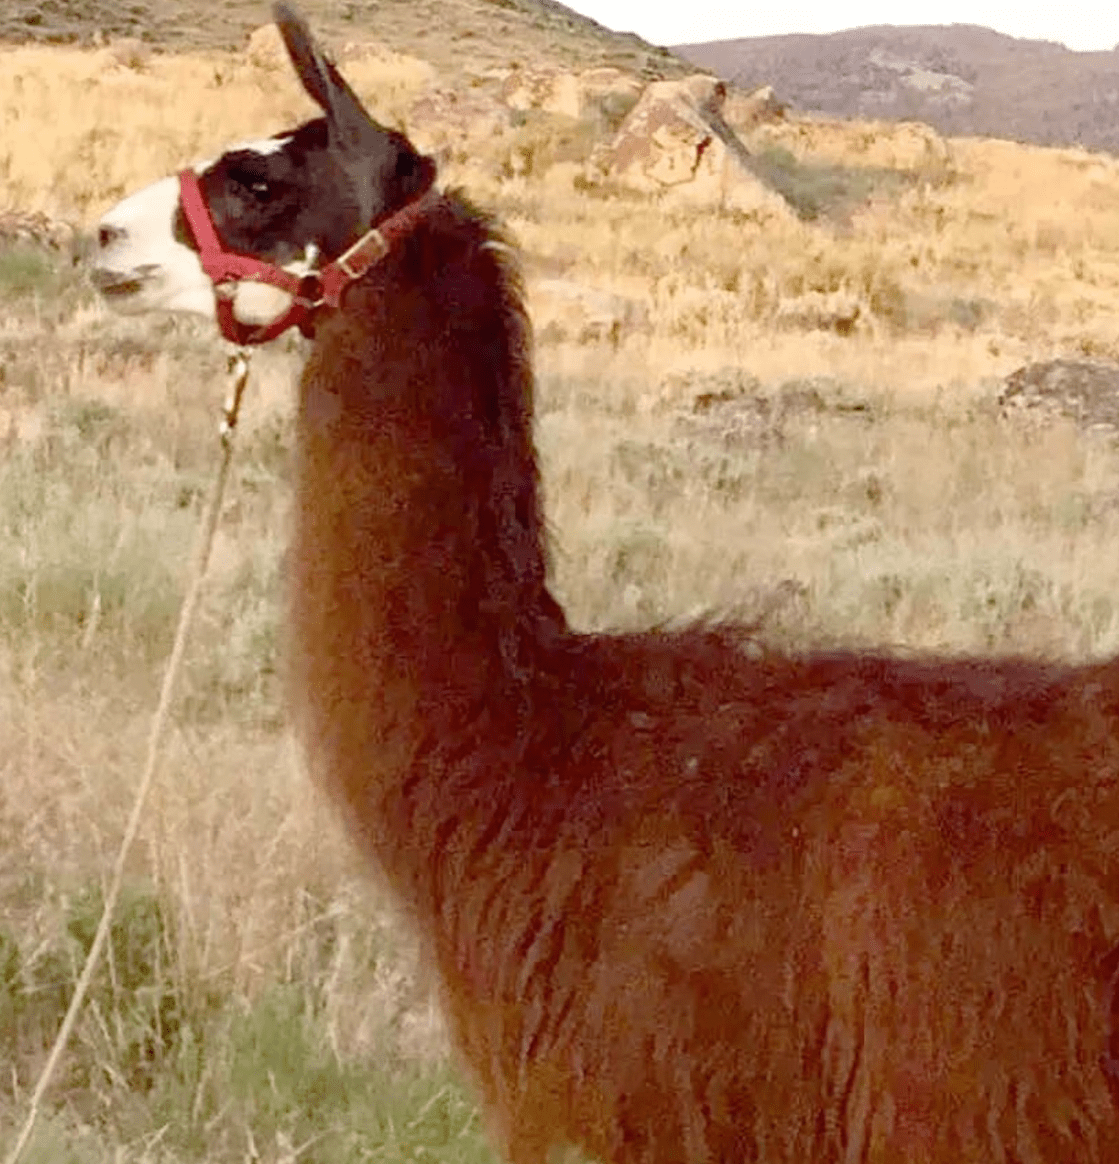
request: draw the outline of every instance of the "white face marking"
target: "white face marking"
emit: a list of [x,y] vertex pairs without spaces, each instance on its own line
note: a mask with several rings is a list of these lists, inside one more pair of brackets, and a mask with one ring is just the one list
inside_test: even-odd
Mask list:
[[[95,280],[114,306],[122,312],[137,313],[160,310],[190,312],[213,318],[215,314],[215,291],[194,250],[174,238],[172,226],[179,203],[179,183],[176,177],[166,177],[128,197],[107,213],[98,224],[101,245],[95,269]],[[243,322],[258,325],[271,322],[290,307],[291,297],[276,287],[245,281],[238,286],[234,301],[234,315]],[[235,150],[253,150],[264,155],[278,153],[292,139],[288,136],[240,144]],[[301,275],[314,268],[318,248],[311,244],[303,258],[287,264],[285,269]],[[194,171],[201,176],[213,163],[214,159],[193,164]]]
[[[267,156],[279,153],[293,138],[293,134],[275,138],[259,139],[238,143],[229,147],[224,153],[233,153],[241,151],[248,151],[255,152],[263,156]],[[191,168],[200,176],[208,170],[218,159],[211,157],[192,164]]]
[[105,215],[98,224],[98,235],[102,241],[95,269],[95,281],[116,307],[125,313],[160,310],[183,311],[214,317],[214,291],[195,252],[173,237],[173,223],[179,200],[179,183],[177,177],[166,177],[144,188],[125,199]]
[[267,156],[281,152],[292,140],[292,135],[249,141],[231,147],[225,152],[235,152],[239,150],[249,150]]

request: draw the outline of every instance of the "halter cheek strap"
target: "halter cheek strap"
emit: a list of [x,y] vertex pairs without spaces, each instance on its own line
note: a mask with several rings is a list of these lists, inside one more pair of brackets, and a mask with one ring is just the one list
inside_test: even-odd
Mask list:
[[[292,326],[298,326],[305,336],[313,335],[313,317],[320,309],[340,306],[346,288],[387,255],[395,244],[411,232],[438,197],[430,183],[424,192],[380,224],[366,232],[354,244],[322,269],[301,276],[259,259],[225,250],[219,240],[196,173],[189,168],[179,173],[181,207],[195,241],[203,269],[214,285],[217,319],[224,338],[238,345],[263,343],[273,339]],[[287,310],[268,324],[252,325],[236,319],[233,308],[238,283],[247,281],[273,285],[293,298]]]

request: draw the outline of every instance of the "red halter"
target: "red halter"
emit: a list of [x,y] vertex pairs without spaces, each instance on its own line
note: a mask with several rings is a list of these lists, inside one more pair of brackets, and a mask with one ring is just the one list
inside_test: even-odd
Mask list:
[[[313,335],[313,314],[323,307],[338,308],[347,285],[360,278],[414,228],[437,196],[432,186],[375,228],[371,229],[323,269],[300,276],[259,259],[224,250],[217,235],[195,171],[186,168],[179,174],[182,209],[197,245],[203,270],[214,284],[217,319],[224,338],[239,345],[264,343],[296,324],[305,336]],[[232,311],[237,282],[249,281],[273,285],[293,297],[288,309],[267,325],[251,325],[238,320]]]

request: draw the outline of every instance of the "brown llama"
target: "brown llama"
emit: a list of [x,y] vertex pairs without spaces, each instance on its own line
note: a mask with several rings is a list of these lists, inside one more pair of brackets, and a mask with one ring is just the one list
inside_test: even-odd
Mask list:
[[300,385],[294,543],[291,555],[292,696],[312,771],[345,808],[355,836],[403,904],[437,971],[454,1046],[482,1101],[491,1131],[511,1164],[537,1164],[566,1146],[611,1164],[967,1164],[1115,1164],[1119,1151],[1119,663],[1073,667],[1025,661],[901,659],[878,653],[752,653],[734,626],[621,635],[575,633],[550,593],[532,419],[529,335],[514,258],[493,225],[458,194],[435,191],[433,163],[371,119],[295,13],[281,5],[275,15],[297,72],[324,117],[133,194],[101,221],[97,282],[120,306],[214,309],[227,335],[252,343],[296,322],[314,339]]

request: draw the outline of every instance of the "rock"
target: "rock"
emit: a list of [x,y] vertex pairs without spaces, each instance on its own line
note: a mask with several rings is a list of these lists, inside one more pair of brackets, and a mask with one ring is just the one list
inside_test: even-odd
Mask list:
[[[712,115],[723,117],[727,93],[726,83],[716,77],[706,74],[696,74],[675,82],[654,82],[649,89],[662,85],[672,86],[688,96],[705,119],[710,119]],[[666,90],[662,89],[659,94],[662,97],[671,93],[671,89]]]
[[788,107],[778,99],[773,87],[766,85],[747,93],[735,91],[728,93],[724,107],[724,115],[729,123],[737,130],[742,131],[749,130],[765,122],[784,120]]
[[447,145],[459,145],[466,140],[492,137],[499,129],[509,125],[510,111],[490,96],[475,90],[455,90],[432,86],[422,93],[411,103],[406,120],[410,130],[423,137],[425,148],[436,148]]
[[830,161],[838,164],[893,169],[905,172],[946,173],[953,167],[949,143],[929,126],[914,122],[845,121],[814,116],[799,117],[794,121],[778,120],[760,124],[751,137],[751,144],[759,149],[769,145],[784,147],[800,158]]
[[583,71],[577,76],[584,103],[596,102],[613,97],[619,97],[636,101],[643,89],[642,83],[635,77],[616,68],[606,66]]
[[691,408],[684,407],[676,416],[676,427],[683,436],[716,442],[728,448],[746,445],[761,447],[784,445],[789,424],[797,419],[828,414],[852,415],[870,421],[869,412],[861,402],[844,403],[846,391],[838,382],[826,377],[800,379],[765,386],[755,377],[734,366],[711,372],[688,372],[671,375],[665,386],[665,395],[685,401],[691,396]]
[[539,110],[577,119],[586,115],[590,107],[608,105],[612,99],[633,102],[643,89],[640,81],[616,68],[603,67],[572,73],[557,69],[535,68],[491,69],[480,75],[493,89],[499,102],[512,110]]
[[573,74],[556,70],[528,69],[516,69],[509,72],[499,88],[499,100],[511,109],[523,110],[536,109],[577,119],[581,115],[583,98],[578,78]]
[[1119,432],[1119,364],[1106,361],[1068,358],[1059,358],[1024,366],[1008,376],[997,400],[1005,415],[1028,411],[1039,417],[1063,416],[1072,419],[1085,428],[1113,433]]
[[726,86],[714,76],[698,75],[679,81],[662,81],[649,84],[611,142],[596,149],[587,165],[589,182],[612,180],[628,188],[649,193],[666,193],[691,205],[727,208],[769,215],[791,216],[791,212],[781,196],[766,187],[750,170],[750,154],[725,120]]

